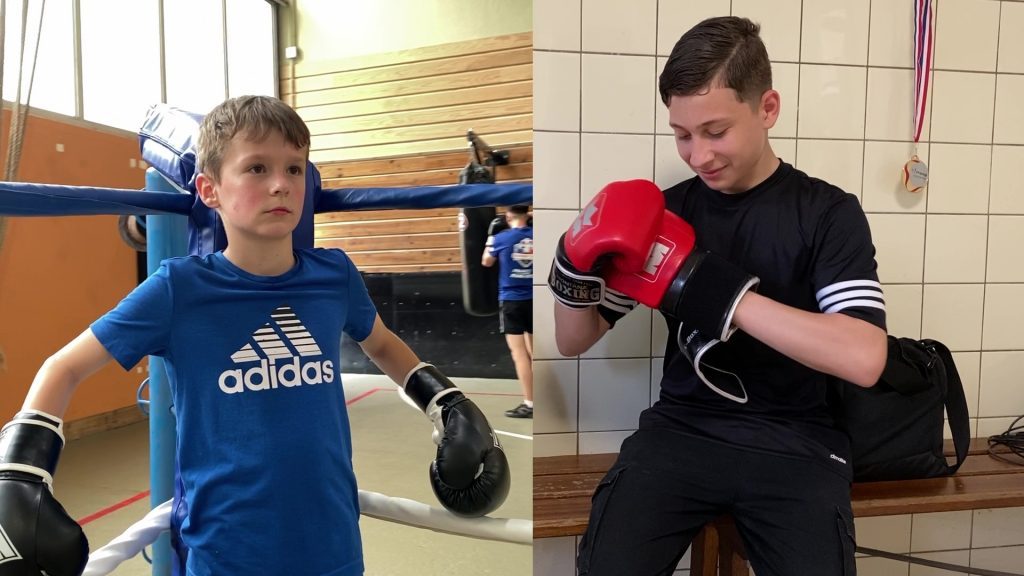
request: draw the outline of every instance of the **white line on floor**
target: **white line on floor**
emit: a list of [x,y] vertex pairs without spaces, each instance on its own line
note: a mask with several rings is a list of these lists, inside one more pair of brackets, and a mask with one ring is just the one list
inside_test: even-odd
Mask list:
[[493,430],[498,434],[522,439],[527,440],[533,440],[532,436],[525,435],[521,434],[498,430]]

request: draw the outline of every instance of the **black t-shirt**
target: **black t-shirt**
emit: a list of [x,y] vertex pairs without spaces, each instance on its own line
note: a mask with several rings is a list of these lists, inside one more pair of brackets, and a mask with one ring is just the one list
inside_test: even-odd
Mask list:
[[[666,206],[694,226],[698,246],[720,255],[761,279],[757,291],[768,298],[795,308],[815,312],[847,314],[885,329],[885,309],[867,220],[855,196],[782,162],[770,177],[749,191],[729,195],[710,189],[697,177],[665,190]],[[831,376],[818,372],[784,356],[741,331],[716,347],[716,365],[736,374],[742,381],[749,399],[742,404],[726,398],[704,385],[677,343],[678,321],[666,317],[669,332],[659,401],[642,415],[640,427],[667,427],[756,450],[813,459],[849,478],[849,443],[844,433],[836,429],[828,403]]]

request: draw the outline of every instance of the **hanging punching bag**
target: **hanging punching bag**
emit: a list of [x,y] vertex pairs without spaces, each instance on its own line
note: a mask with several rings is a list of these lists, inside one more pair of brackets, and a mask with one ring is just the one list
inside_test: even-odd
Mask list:
[[[462,291],[464,307],[467,313],[476,316],[489,316],[498,313],[498,266],[484,267],[481,262],[488,234],[488,230],[496,216],[495,207],[462,208],[459,213],[460,248],[462,265]],[[474,159],[460,173],[459,184],[486,183],[495,183],[493,173]]]

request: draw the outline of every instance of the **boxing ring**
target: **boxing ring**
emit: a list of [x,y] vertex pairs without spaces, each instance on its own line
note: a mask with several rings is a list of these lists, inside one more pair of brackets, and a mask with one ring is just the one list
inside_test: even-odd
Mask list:
[[[201,117],[162,104],[152,107],[139,135],[143,158],[148,164],[145,190],[0,182],[0,216],[145,215],[147,267],[151,275],[165,258],[188,255],[204,255],[225,248],[226,241],[216,213],[205,206],[195,194],[195,142]],[[153,574],[163,576],[171,573],[172,555],[168,533],[174,487],[175,422],[163,359],[149,357],[149,389],[151,512],[106,546],[93,550],[85,574],[98,576],[109,572],[153,543]],[[532,183],[480,184],[395,188],[323,189],[317,167],[307,163],[304,211],[292,238],[295,248],[313,247],[313,216],[317,213],[378,209],[470,208],[532,203]],[[359,502],[362,515],[452,534],[529,545],[532,541],[532,520],[459,517],[445,510],[414,501],[359,490]]]

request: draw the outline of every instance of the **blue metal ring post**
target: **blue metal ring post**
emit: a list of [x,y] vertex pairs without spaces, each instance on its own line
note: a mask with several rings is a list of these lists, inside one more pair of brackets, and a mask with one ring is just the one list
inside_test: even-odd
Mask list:
[[[149,364],[149,389],[151,507],[155,507],[173,497],[175,469],[175,419],[171,411],[171,396],[163,359],[150,355]],[[151,215],[147,215],[147,266],[149,274],[154,273],[165,258],[187,255],[188,230],[186,217],[177,215]],[[170,576],[172,555],[169,534],[163,533],[153,545],[153,576]],[[160,192],[176,192],[175,188],[153,168],[148,168],[146,175],[146,190]]]

